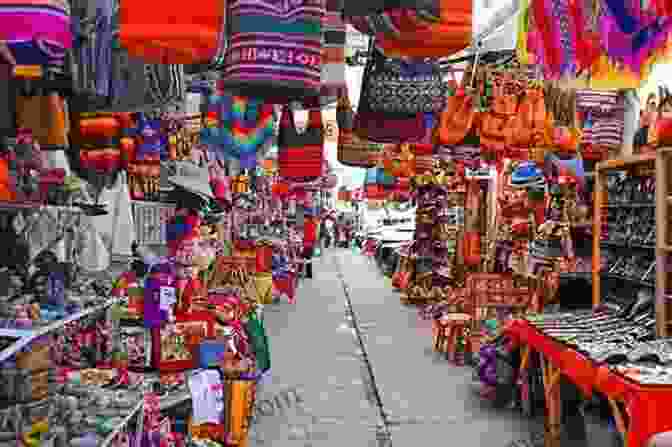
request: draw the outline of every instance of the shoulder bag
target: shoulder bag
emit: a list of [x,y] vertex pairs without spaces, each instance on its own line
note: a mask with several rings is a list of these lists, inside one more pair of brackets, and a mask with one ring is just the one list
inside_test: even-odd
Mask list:
[[337,110],[337,118],[339,130],[338,136],[337,157],[339,162],[347,166],[367,168],[375,166],[375,155],[381,152],[384,146],[383,144],[371,142],[360,138],[354,131],[354,113],[346,91],[339,99]]
[[410,62],[399,59],[386,58],[378,49],[374,48],[372,52],[373,59],[372,66],[367,79],[367,88],[365,92],[372,110],[382,112],[404,113],[433,112],[438,114],[444,107],[448,91],[448,87],[436,65],[428,62]]
[[413,113],[383,112],[375,110],[370,103],[369,93],[371,89],[370,82],[370,77],[376,63],[373,56],[373,40],[369,46],[369,55],[364,73],[359,103],[355,120],[355,132],[359,138],[382,143],[401,143],[409,141],[421,141],[426,133],[424,116],[422,112]]
[[281,177],[294,178],[318,177],[322,175],[324,156],[323,146],[324,138],[321,110],[310,110],[308,126],[304,132],[299,132],[296,127],[293,113],[287,106],[282,113],[278,138],[278,159],[279,173]]
[[321,70],[323,61],[322,20],[325,13],[324,0],[233,0],[228,7],[230,42],[226,52],[222,81],[226,88],[242,96],[261,97],[272,102],[285,103],[310,97],[319,96],[321,84]]

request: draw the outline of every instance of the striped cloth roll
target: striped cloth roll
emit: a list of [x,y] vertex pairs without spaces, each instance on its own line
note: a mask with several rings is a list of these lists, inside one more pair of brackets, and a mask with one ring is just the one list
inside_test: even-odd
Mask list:
[[323,18],[322,26],[324,38],[322,69],[321,72],[321,104],[327,104],[336,102],[338,97],[338,93],[346,88],[345,50],[346,38],[346,26],[343,20],[340,7],[342,6],[340,0],[327,0],[326,13]]

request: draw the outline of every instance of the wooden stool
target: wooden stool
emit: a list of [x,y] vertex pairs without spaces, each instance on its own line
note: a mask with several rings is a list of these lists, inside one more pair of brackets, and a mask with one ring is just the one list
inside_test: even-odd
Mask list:
[[442,316],[439,321],[440,329],[442,333],[438,337],[437,343],[444,347],[441,352],[445,352],[448,360],[455,361],[456,359],[456,352],[458,337],[464,335],[466,328],[470,326],[472,319],[471,315],[458,313],[453,313]]

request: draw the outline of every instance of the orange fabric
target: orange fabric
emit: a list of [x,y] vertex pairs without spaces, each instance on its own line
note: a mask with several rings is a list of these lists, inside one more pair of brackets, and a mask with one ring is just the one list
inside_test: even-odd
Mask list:
[[69,124],[65,111],[63,100],[58,94],[50,94],[46,96],[18,96],[16,100],[16,119],[18,127],[30,129],[34,138],[43,146],[59,146],[64,147],[68,145],[68,128]]
[[473,105],[473,98],[464,94],[464,92],[460,92],[456,95],[450,96],[447,101],[446,107],[440,116],[439,123],[436,132],[437,139],[440,144],[449,145],[455,145],[461,143],[467,135],[473,126],[476,114]]
[[612,371],[607,367],[598,365],[577,352],[545,336],[524,320],[514,320],[507,325],[505,329],[507,335],[517,344],[524,344],[541,353],[585,393],[589,396],[593,388],[609,397],[623,401],[629,415],[630,424],[628,430],[626,444],[630,447],[645,447],[646,443],[654,434],[672,430],[672,420],[666,412],[668,403],[672,400],[672,386],[645,386],[639,385]]
[[345,59],[345,49],[340,47],[338,48],[325,48],[323,52],[323,57],[322,62],[323,64],[332,63],[343,63]]
[[198,0],[189,2],[188,7],[182,2],[175,0],[147,0],[145,1],[127,1],[121,2],[119,14],[120,24],[120,43],[133,56],[140,57],[147,63],[182,64],[208,63],[216,56],[226,5],[225,0]]
[[376,41],[387,57],[440,57],[452,55],[470,46],[472,36],[473,5],[471,0],[441,0],[441,8],[440,21],[436,23],[429,23],[411,16],[407,14],[406,19],[407,27],[403,27],[400,37],[393,39],[377,36]]
[[5,201],[14,201],[16,197],[14,193],[10,190],[9,167],[8,161],[4,158],[0,158],[0,200]]
[[663,117],[657,119],[655,124],[656,128],[656,141],[657,145],[662,146],[666,146],[672,144],[672,118]]

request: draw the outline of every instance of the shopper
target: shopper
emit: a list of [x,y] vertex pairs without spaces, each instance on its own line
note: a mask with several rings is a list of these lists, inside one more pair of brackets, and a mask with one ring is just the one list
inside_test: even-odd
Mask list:
[[305,277],[308,279],[312,279],[313,277],[312,260],[314,251],[314,247],[312,246],[305,246],[303,251],[304,267]]

